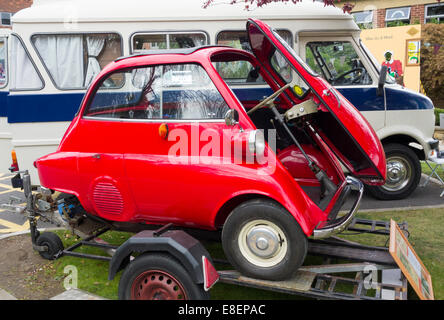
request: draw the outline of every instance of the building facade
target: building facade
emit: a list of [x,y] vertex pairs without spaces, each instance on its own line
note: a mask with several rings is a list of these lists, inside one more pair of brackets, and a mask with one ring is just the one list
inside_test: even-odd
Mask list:
[[17,12],[32,5],[33,1],[34,0],[0,0],[0,28],[11,28],[11,17]]
[[364,29],[383,28],[387,27],[402,26],[413,24],[438,23],[444,23],[444,3],[433,0],[357,0],[354,2],[355,6],[351,12],[359,26]]

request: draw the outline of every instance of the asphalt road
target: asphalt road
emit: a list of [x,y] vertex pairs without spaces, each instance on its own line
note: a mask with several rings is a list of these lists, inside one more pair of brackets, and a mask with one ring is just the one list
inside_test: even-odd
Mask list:
[[[440,195],[443,190],[443,186],[439,185],[432,180],[424,187],[418,187],[412,195],[406,199],[394,201],[382,201],[374,199],[369,194],[364,194],[360,207],[360,211],[379,211],[399,209],[415,209],[429,207],[442,207],[444,210],[444,197],[441,198]],[[29,224],[23,215],[9,212],[0,208],[0,235],[4,234],[26,230],[29,228]],[[7,173],[0,174],[0,204],[8,203],[11,195],[20,199],[19,203],[25,203],[23,192],[19,189],[13,189],[10,182],[11,174]],[[53,227],[55,226],[44,222],[38,222],[39,228]],[[346,203],[343,209],[347,209],[351,207],[352,203]],[[420,184],[424,182],[424,175]]]

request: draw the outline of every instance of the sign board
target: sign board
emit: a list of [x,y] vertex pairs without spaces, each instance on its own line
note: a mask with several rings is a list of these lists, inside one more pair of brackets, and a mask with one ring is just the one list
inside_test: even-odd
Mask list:
[[421,40],[419,39],[415,39],[413,40],[407,40],[406,45],[407,50],[406,57],[406,66],[419,66],[420,64],[420,56]]
[[390,241],[389,252],[419,297],[423,300],[434,300],[433,290],[431,276],[425,267],[409,242],[395,221],[391,219],[390,230]]

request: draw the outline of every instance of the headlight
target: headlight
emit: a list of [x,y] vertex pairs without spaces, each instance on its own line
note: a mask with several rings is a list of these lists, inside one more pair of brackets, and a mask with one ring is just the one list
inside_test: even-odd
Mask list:
[[263,132],[258,130],[256,130],[251,132],[250,131],[248,143],[249,151],[257,156],[262,156],[264,155],[265,147],[265,140]]

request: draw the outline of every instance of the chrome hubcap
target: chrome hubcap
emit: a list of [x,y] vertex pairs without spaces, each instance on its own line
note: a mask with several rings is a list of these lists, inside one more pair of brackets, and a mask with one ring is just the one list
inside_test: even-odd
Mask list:
[[238,238],[238,245],[241,253],[247,261],[259,267],[272,267],[278,264],[285,258],[288,248],[287,238],[281,228],[272,222],[267,220],[258,219],[246,223],[241,229]]
[[267,258],[271,257],[278,251],[279,247],[279,237],[277,233],[268,226],[257,226],[259,227],[254,227],[248,232],[247,237],[247,244],[249,249],[256,255],[262,258]]
[[386,160],[387,164],[387,175],[386,184],[382,187],[389,191],[397,191],[403,189],[409,182],[411,178],[412,174],[412,169],[408,161],[403,158],[399,157],[391,157]]

